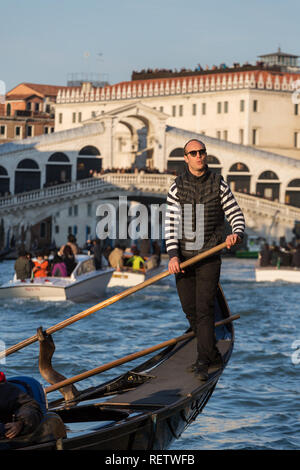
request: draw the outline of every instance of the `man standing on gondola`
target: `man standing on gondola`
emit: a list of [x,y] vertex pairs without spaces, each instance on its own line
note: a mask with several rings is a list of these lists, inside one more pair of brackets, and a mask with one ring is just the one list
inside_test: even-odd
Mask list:
[[180,263],[221,243],[224,235],[224,215],[231,226],[232,234],[227,236],[226,241],[228,249],[241,241],[243,237],[245,226],[245,222],[243,214],[227,183],[223,180],[222,176],[210,171],[207,165],[207,154],[205,144],[199,140],[193,139],[184,144],[184,159],[187,165],[184,172],[176,178],[169,190],[167,198],[167,209],[165,225],[166,248],[170,259],[168,268],[170,273],[176,274],[176,286],[183,310],[197,338],[197,358],[195,363],[188,368],[194,372],[200,380],[207,380],[209,367],[219,368],[223,366],[222,358],[216,346],[216,342],[214,326],[214,303],[220,276],[221,258],[219,254],[208,257],[189,267],[184,270],[180,270]]

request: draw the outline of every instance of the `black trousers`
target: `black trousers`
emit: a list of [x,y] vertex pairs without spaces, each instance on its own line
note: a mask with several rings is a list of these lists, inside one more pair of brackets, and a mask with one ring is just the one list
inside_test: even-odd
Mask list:
[[176,275],[176,286],[183,310],[197,338],[197,344],[198,360],[203,363],[208,364],[219,359],[219,354],[216,343],[214,324],[214,306],[216,293],[220,276],[221,260],[219,255],[207,258],[188,268],[186,268],[184,273],[180,273]]

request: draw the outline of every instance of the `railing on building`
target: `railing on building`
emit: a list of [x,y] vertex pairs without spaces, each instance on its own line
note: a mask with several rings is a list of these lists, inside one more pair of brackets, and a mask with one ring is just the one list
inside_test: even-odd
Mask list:
[[163,79],[156,79],[141,81],[133,81],[120,84],[111,85],[100,88],[93,88],[87,91],[81,88],[73,89],[69,88],[59,90],[57,95],[56,102],[61,103],[90,102],[113,101],[163,96],[199,93],[213,91],[219,91],[241,89],[261,89],[285,92],[293,92],[295,89],[295,81],[298,79],[297,74],[265,71],[258,68],[254,71],[244,71],[220,72],[217,74],[211,73],[207,75],[203,76],[172,77]]

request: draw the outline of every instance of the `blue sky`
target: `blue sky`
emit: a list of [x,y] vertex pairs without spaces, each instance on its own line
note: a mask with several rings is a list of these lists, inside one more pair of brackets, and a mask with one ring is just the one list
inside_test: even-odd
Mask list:
[[273,52],[280,46],[283,51],[300,55],[299,27],[300,5],[299,0],[253,0],[249,1],[227,0],[204,1],[200,0],[53,0],[2,0],[0,6],[0,79],[6,83],[7,91],[22,82],[26,82],[65,85],[68,73],[81,72],[108,73],[109,83],[130,80],[132,70],[140,70],[144,68],[195,68],[199,62],[203,66],[224,63],[230,65],[234,62],[255,62],[259,54]]

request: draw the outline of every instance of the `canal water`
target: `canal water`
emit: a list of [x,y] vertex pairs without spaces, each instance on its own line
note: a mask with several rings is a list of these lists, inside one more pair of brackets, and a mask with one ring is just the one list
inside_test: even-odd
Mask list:
[[[254,277],[254,261],[223,257],[221,283],[232,314],[240,314],[241,318],[235,322],[236,341],[231,359],[205,409],[172,446],[173,450],[190,450],[261,449],[292,450],[300,448],[300,406],[299,402],[300,382],[300,327],[299,284],[277,283],[256,283]],[[173,276],[165,279],[58,332],[53,335],[56,347],[53,363],[56,369],[68,377],[72,376],[141,349],[180,335],[188,326],[180,307]],[[34,334],[39,326],[46,328],[90,307],[89,303],[56,302],[46,303],[33,300],[4,300],[0,306],[1,330],[0,341],[8,347]],[[46,385],[38,371],[38,344],[33,344],[1,361],[0,368],[8,375],[31,375]],[[8,280],[13,276],[13,261],[5,261],[0,264],[0,284]],[[103,381],[121,373],[138,364],[143,359],[102,374]],[[76,385],[79,389],[98,384],[100,378],[92,377]],[[121,289],[108,289],[107,298],[115,294]],[[50,399],[58,397],[55,392]]]

